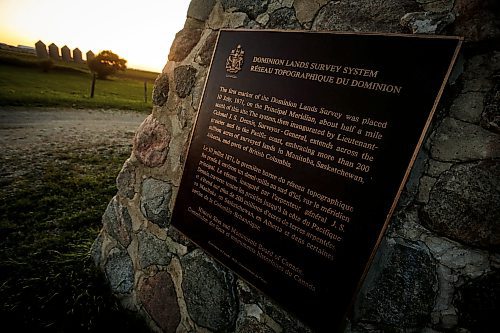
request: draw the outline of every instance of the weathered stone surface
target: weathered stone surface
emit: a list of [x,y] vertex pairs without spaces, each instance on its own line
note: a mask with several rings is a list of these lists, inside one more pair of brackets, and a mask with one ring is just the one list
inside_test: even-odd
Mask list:
[[68,62],[72,61],[71,52],[71,51],[68,46],[64,45],[61,49],[61,57],[63,61]]
[[76,63],[83,63],[83,59],[81,50],[77,48],[76,47],[73,51],[73,61]]
[[427,171],[428,174],[433,177],[437,177],[439,176],[445,171],[449,170],[453,163],[446,163],[437,161],[430,159]]
[[210,63],[217,39],[218,34],[216,31],[212,31],[205,41],[199,52],[199,64],[203,66],[207,66]]
[[403,31],[399,21],[402,16],[409,12],[415,12],[420,9],[416,2],[409,0],[404,0],[400,1],[394,0],[381,0],[366,2],[364,1],[352,0],[350,1],[334,1],[329,3],[320,10],[312,26],[312,30],[355,31],[360,31],[399,32]]
[[189,66],[179,66],[174,69],[175,90],[179,97],[183,98],[189,95],[194,84],[196,80],[197,71],[194,67],[187,65]]
[[457,297],[456,301],[458,310],[460,314],[459,318],[459,327],[465,328],[473,332],[492,332],[496,330],[493,328],[498,326],[498,321],[500,298],[500,273],[498,270],[486,275],[471,281],[458,289]]
[[445,236],[469,245],[488,248],[500,248],[500,163],[496,161],[485,161],[477,163],[470,163],[458,165],[443,173],[434,186],[431,192],[429,203],[422,211],[422,218],[427,227]]
[[500,5],[498,1],[494,0],[456,0],[453,10],[457,17],[452,34],[462,36],[469,42],[488,40],[499,38],[500,34]]
[[421,12],[411,12],[413,13],[408,13],[403,16],[400,21],[401,25],[409,28],[413,34],[438,34],[444,31],[444,29],[454,22],[455,16],[451,13],[443,13]]
[[237,11],[246,13],[249,17],[253,20],[260,14],[264,13],[267,9],[268,1],[256,0],[221,0],[222,5],[225,11]]
[[45,59],[43,58],[48,58],[48,53],[46,44],[39,40],[39,41],[35,43],[35,47],[37,56],[39,58]]
[[110,253],[107,259],[105,266],[105,270],[106,276],[111,286],[113,292],[122,294],[125,293],[129,293],[132,289],[134,282],[134,272],[132,260],[125,249],[121,249],[115,248]]
[[181,263],[184,274],[182,285],[187,308],[191,317],[198,325],[217,331],[225,331],[234,327],[237,313],[237,303],[235,293],[234,279],[233,275],[212,260],[199,250],[195,250],[182,258]]
[[449,11],[453,8],[454,0],[417,0],[418,3],[422,5],[422,7],[425,11],[440,12]]
[[201,28],[193,28],[185,27],[177,33],[170,49],[168,57],[169,60],[179,62],[184,60],[198,42],[201,36],[202,30]]
[[167,156],[171,136],[166,127],[155,119],[153,115],[149,115],[139,127],[134,138],[133,149],[134,154],[141,163],[149,167],[156,167],[160,166],[164,163]]
[[137,234],[138,244],[138,256],[140,265],[143,269],[151,265],[155,265],[166,266],[170,263],[172,257],[170,253],[167,245],[165,241],[160,239],[156,237],[148,231],[142,231]]
[[110,236],[119,242],[122,246],[126,248],[130,244],[131,240],[132,221],[129,213],[127,208],[121,205],[115,197],[110,201],[104,214],[102,218],[104,228],[108,234]]
[[255,319],[251,317],[242,320],[238,320],[235,332],[242,333],[275,333],[271,328],[264,324],[259,322]]
[[301,24],[312,21],[320,8],[328,2],[327,0],[296,0],[292,3],[295,10],[297,19]]
[[191,1],[188,8],[187,16],[201,21],[205,21],[209,16],[214,6],[216,1],[214,0],[191,0]]
[[59,50],[58,46],[53,43],[51,43],[48,47],[49,53],[49,57],[53,59],[54,60],[59,60],[60,56],[59,54]]
[[485,97],[483,93],[477,92],[469,92],[460,95],[455,99],[450,109],[450,115],[455,118],[466,122],[475,123],[479,123],[484,106],[483,102]]
[[484,111],[481,116],[481,125],[485,128],[498,134],[500,134],[500,73],[494,77],[495,82],[493,88],[486,94],[484,106]]
[[439,128],[436,135],[432,142],[431,151],[432,158],[444,162],[456,162],[467,161],[500,157],[500,137],[497,135],[484,129],[479,126],[451,118],[445,118]]
[[163,106],[166,102],[168,98],[169,88],[169,80],[167,75],[163,73],[164,74],[161,74],[156,78],[152,94],[152,100],[153,104],[159,106]]
[[162,271],[151,277],[145,278],[140,287],[138,293],[139,298],[147,312],[164,332],[169,333],[175,333],[181,319],[179,306],[177,302],[177,297],[174,285],[169,273],[165,271]]
[[432,177],[427,176],[423,176],[420,180],[419,193],[418,191],[417,201],[421,203],[427,203],[429,199],[430,192],[432,188],[432,186],[436,183],[436,179]]
[[244,27],[245,25],[248,21],[248,15],[245,13],[240,12],[237,12],[233,13],[227,13],[225,17],[224,23],[224,27],[232,29]]
[[94,241],[91,247],[90,251],[90,255],[94,262],[95,266],[100,266],[102,258],[102,254],[101,256],[102,250],[103,241],[104,239],[103,232],[101,231],[98,236]]
[[429,319],[434,303],[435,292],[437,288],[437,279],[435,266],[428,251],[418,243],[411,243],[400,240],[389,240],[381,249],[377,262],[373,264],[361,295],[358,299],[356,310],[356,321],[368,321],[399,329],[408,328],[423,328]]
[[299,22],[295,16],[295,11],[291,8],[283,8],[277,10],[271,14],[269,20],[266,25],[266,28],[271,29],[285,29],[289,30],[300,29],[301,27]]
[[150,221],[162,227],[166,227],[170,222],[169,220],[170,216],[169,205],[172,194],[172,185],[170,183],[152,178],[146,178],[142,184],[140,206],[142,214]]
[[134,197],[135,193],[135,188],[134,190],[135,182],[135,169],[134,165],[130,162],[129,158],[124,164],[121,170],[116,179],[116,183],[118,194],[126,198],[131,199]]

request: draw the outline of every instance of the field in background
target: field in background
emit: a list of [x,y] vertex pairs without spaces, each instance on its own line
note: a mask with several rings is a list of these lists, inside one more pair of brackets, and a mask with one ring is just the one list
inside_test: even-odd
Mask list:
[[[0,51],[0,105],[47,106],[61,106],[79,108],[103,108],[128,109],[142,111],[150,111],[152,107],[151,98],[152,87],[158,73],[130,69],[120,72],[106,80],[97,80],[96,82],[94,98],[90,98],[90,92],[92,76],[85,64],[66,63],[61,61],[55,62],[53,68],[47,73],[43,72],[38,59],[33,56],[5,51]],[[144,81],[147,86],[147,102],[145,102]]]

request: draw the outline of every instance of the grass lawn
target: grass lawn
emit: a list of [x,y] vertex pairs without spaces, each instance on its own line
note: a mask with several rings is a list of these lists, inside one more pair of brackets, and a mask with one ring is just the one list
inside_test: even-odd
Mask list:
[[[101,217],[109,201],[116,192],[115,178],[130,151],[120,151],[80,151],[76,150],[56,152],[45,161],[35,166],[23,166],[21,176],[0,179],[0,286],[0,316],[3,328],[10,327],[21,332],[69,332],[94,331],[147,332],[148,330],[142,321],[122,309],[111,295],[109,287],[89,256],[89,250],[101,227]],[[0,155],[0,163],[8,163]]]
[[[36,67],[29,67],[15,66],[0,62],[0,105],[57,106],[84,108],[104,108],[127,109],[142,111],[150,111],[152,106],[151,95],[155,73],[133,70],[129,70],[107,80],[97,80],[94,98],[90,98],[91,76],[84,68],[74,67],[57,67],[46,74]],[[144,80],[147,80],[147,103],[144,102]]]

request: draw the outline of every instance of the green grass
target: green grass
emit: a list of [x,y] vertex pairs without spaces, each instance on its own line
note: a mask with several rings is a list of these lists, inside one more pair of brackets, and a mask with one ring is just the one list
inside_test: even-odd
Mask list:
[[[111,296],[109,287],[89,256],[89,250],[101,227],[101,216],[112,196],[116,193],[115,178],[129,152],[124,151],[71,151],[57,152],[44,162],[33,165],[26,164],[18,168],[27,171],[21,176],[1,178],[0,185],[0,315],[5,332],[7,327],[16,327],[15,331],[46,332],[114,331],[139,332],[147,331],[145,324],[133,315],[121,309],[116,300]],[[0,164],[13,163],[0,157]]]
[[[157,73],[134,70],[127,70],[107,80],[97,80],[94,98],[90,98],[90,90],[92,77],[85,65],[67,64],[57,62],[55,67],[48,73],[42,72],[40,68],[34,65],[28,60],[16,59],[20,64],[16,65],[7,61],[0,61],[0,106],[43,106],[87,108],[102,108],[125,109],[144,111],[150,111],[152,106],[151,99],[152,83]],[[144,81],[148,81],[147,103],[144,102]]]

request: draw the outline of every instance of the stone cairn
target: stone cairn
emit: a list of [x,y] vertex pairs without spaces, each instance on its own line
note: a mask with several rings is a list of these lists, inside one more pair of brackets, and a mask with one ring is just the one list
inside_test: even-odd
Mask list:
[[63,61],[68,62],[72,62],[71,51],[66,45],[61,48],[61,56]]
[[420,153],[380,249],[354,306],[354,314],[345,332],[486,332],[496,325],[500,295],[500,48],[498,42],[500,35],[498,2],[491,0],[386,0],[365,2],[316,0],[192,0],[184,27],[176,34],[165,68],[156,81],[153,93],[154,110],[138,129],[134,140],[133,151],[117,178],[118,193],[110,202],[103,216],[103,227],[91,250],[95,263],[104,271],[113,292],[122,300],[122,304],[145,318],[155,332],[256,332],[277,333],[312,332],[290,314],[217,263],[169,226],[169,219],[180,180],[190,132],[194,123],[218,30],[224,28],[378,32],[461,35],[465,38],[463,51],[443,96],[428,137]]
[[48,58],[48,54],[46,45],[41,41],[39,40],[35,45],[36,54],[38,58],[44,59]]
[[77,48],[76,47],[73,51],[73,61],[76,63],[83,63],[82,52]]
[[58,46],[53,43],[51,43],[48,48],[49,50],[49,57],[54,60],[58,60],[60,59],[59,50]]

